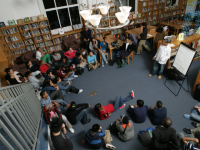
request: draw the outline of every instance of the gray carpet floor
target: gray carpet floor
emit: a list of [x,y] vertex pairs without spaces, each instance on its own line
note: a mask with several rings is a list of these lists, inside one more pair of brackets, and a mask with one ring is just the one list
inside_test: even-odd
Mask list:
[[[126,64],[123,68],[117,69],[117,65],[115,62],[114,66],[105,65],[105,66],[89,72],[86,68],[84,74],[75,79],[72,84],[78,88],[83,89],[83,93],[79,94],[75,94],[71,93],[65,95],[65,100],[75,101],[77,103],[88,103],[92,107],[87,109],[88,111],[88,116],[91,120],[91,122],[83,126],[86,132],[93,124],[97,123],[101,125],[104,129],[108,129],[109,124],[113,122],[119,118],[121,114],[127,115],[132,120],[131,116],[127,112],[130,103],[135,105],[137,100],[140,99],[144,100],[145,105],[149,107],[153,107],[159,99],[163,102],[163,106],[167,108],[167,116],[172,119],[173,124],[172,127],[178,132],[183,131],[182,129],[186,127],[189,128],[193,128],[191,124],[191,120],[187,120],[182,116],[186,113],[190,113],[193,107],[198,101],[194,100],[192,90],[196,77],[200,67],[200,61],[193,62],[191,67],[188,73],[189,75],[189,84],[190,92],[186,92],[182,89],[177,97],[172,94],[164,85],[165,78],[164,76],[159,80],[156,76],[148,77],[148,75],[152,69],[153,65],[152,59],[155,53],[155,51],[149,55],[146,51],[142,51],[141,55],[134,55],[134,60],[129,62],[131,63],[128,65]],[[130,90],[134,90],[135,94],[135,98],[133,100],[126,102],[126,107],[115,112],[111,114],[109,118],[105,120],[100,120],[94,113],[94,105],[99,102],[106,105],[115,100],[116,96],[121,95],[123,99],[132,91]],[[135,137],[131,140],[127,142],[121,141],[116,135],[112,135],[114,140],[112,144],[116,146],[118,150],[145,150],[148,148],[145,148],[137,137],[138,131],[145,129],[149,127],[155,127],[150,121],[148,117],[144,123],[134,123]],[[91,149],[91,147],[87,144],[82,145],[80,140],[84,139],[84,134],[78,136],[72,140],[75,150],[82,150]],[[177,92],[179,87],[175,82],[169,82],[169,86],[173,91]],[[88,94],[94,91],[98,94],[91,96]]]

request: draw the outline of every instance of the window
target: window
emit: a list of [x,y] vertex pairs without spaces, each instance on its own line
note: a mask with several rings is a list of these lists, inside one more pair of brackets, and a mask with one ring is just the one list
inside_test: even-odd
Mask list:
[[46,14],[48,19],[49,19],[49,23],[51,28],[51,30],[68,26],[73,26],[71,25],[79,24],[81,23],[80,18],[78,5],[77,0],[43,0],[43,2],[45,9]]

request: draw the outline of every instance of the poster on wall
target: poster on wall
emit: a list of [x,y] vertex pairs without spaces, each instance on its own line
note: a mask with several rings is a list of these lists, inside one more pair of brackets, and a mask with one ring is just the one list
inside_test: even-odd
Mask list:
[[166,6],[164,7],[169,7],[171,3],[171,0],[166,0]]

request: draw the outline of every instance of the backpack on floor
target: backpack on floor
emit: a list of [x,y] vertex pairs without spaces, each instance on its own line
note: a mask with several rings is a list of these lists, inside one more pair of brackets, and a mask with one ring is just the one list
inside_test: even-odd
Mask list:
[[109,66],[113,66],[115,62],[114,60],[109,60],[108,62]]
[[148,128],[143,130],[142,130],[138,132],[138,136],[142,143],[145,147],[149,146],[151,143],[152,133],[154,129],[151,127]]

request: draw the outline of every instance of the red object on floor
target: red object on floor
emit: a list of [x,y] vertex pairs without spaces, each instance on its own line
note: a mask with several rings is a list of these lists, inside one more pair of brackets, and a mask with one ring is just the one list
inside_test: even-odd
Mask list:
[[120,107],[118,108],[121,109],[125,107],[125,104],[124,104]]
[[131,95],[134,99],[134,92],[132,92]]

